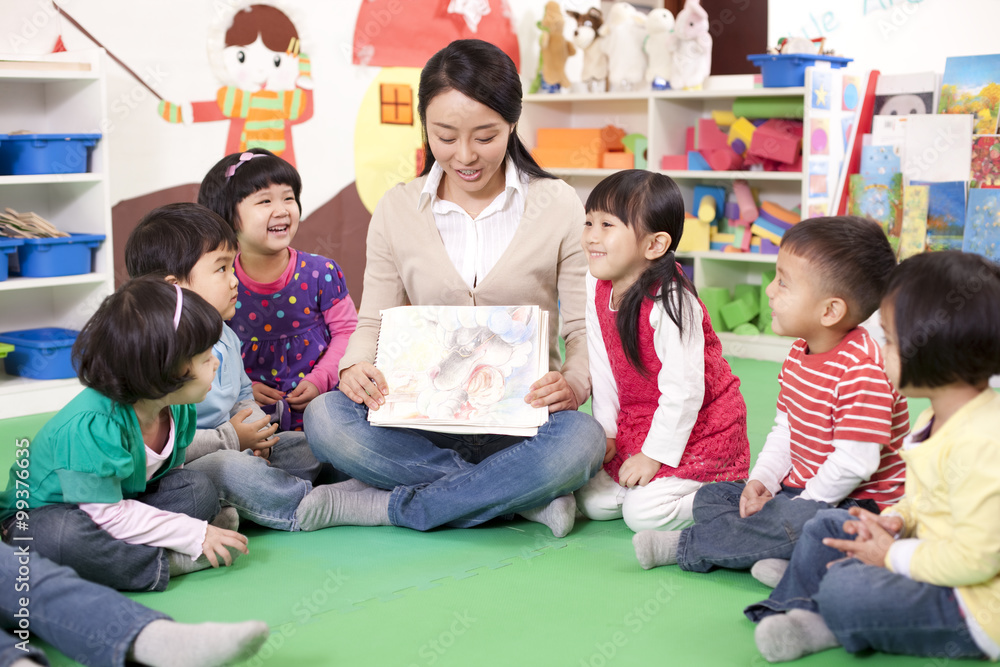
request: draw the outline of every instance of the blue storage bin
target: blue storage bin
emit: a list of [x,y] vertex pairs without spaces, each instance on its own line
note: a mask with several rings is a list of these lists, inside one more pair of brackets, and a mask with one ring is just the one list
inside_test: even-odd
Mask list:
[[818,62],[829,62],[831,68],[836,69],[842,68],[854,59],[834,56],[802,54],[758,54],[746,56],[749,61],[761,69],[763,87],[802,87],[805,82],[805,68],[814,65]]
[[18,135],[0,134],[0,175],[16,175],[82,173],[91,171],[91,151],[102,135],[96,134],[28,134]]
[[17,247],[23,245],[23,239],[19,239],[0,237],[0,281],[7,280],[9,273],[9,264],[8,255],[16,253]]
[[40,328],[0,333],[0,343],[6,343],[15,346],[4,359],[5,370],[7,374],[36,379],[64,379],[76,377],[72,362],[71,349],[79,333],[73,330],[57,328]]
[[105,235],[72,234],[68,237],[32,239],[22,239],[23,243],[18,249],[19,274],[23,277],[47,277],[72,275],[89,273],[93,271],[92,251],[100,246],[105,239]]

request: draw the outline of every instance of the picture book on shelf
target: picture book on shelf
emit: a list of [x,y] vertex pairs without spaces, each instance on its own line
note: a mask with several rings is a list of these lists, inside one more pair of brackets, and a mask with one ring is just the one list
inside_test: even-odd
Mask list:
[[1000,188],[1000,135],[981,135],[974,138],[972,144],[972,152],[970,176],[970,188]]
[[965,181],[941,182],[922,182],[914,181],[910,185],[925,185],[929,187],[926,246],[928,251],[947,250],[958,250],[962,249],[965,222],[966,186]]
[[481,433],[532,436],[548,417],[547,408],[534,408],[524,401],[531,385],[548,371],[548,313],[537,306],[403,306],[382,311],[375,364],[385,376],[389,389],[385,405],[376,411],[369,411],[369,421],[374,425],[414,428],[453,433]]
[[908,74],[884,74],[878,79],[875,91],[874,115],[894,116],[920,114],[932,114],[935,110],[935,97],[938,90],[938,75],[934,71]]
[[1000,54],[947,57],[939,99],[938,114],[972,114],[975,119],[975,134],[995,134],[997,130],[998,108],[1000,108]]
[[966,217],[962,250],[983,255],[995,262],[1000,261],[1000,190],[988,188],[987,189],[978,188],[969,191],[967,215]]

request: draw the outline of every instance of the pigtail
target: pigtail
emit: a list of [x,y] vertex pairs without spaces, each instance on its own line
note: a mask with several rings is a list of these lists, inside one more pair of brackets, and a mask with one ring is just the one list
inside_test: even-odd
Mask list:
[[676,325],[682,337],[684,332],[683,321],[685,302],[682,290],[687,290],[696,296],[696,290],[694,286],[677,264],[674,251],[670,250],[654,262],[625,293],[622,297],[616,319],[616,325],[626,358],[633,367],[643,375],[648,375],[648,370],[642,363],[639,346],[639,319],[644,299],[658,299],[672,322]]

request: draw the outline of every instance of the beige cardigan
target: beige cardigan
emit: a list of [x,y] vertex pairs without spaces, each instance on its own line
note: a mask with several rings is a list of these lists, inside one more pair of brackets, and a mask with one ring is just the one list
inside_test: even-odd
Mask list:
[[[381,310],[403,305],[538,305],[550,314],[550,370],[560,370],[581,403],[591,394],[585,326],[586,261],[580,242],[585,214],[579,197],[569,185],[556,179],[535,179],[528,185],[524,215],[507,249],[487,276],[472,290],[459,275],[445,249],[434,219],[429,199],[418,211],[417,205],[426,177],[421,177],[409,183],[397,185],[382,197],[375,209],[367,237],[367,262],[358,325],[340,362],[340,371],[360,362],[374,363]],[[566,342],[566,362],[561,364],[558,342],[560,315],[562,335]]]

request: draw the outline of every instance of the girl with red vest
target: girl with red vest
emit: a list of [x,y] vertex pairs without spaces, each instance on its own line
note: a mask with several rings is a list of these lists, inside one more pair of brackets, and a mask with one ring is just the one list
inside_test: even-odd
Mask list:
[[670,177],[642,170],[621,170],[599,183],[588,197],[582,245],[589,261],[587,312],[587,330],[593,391],[593,414],[605,429],[608,446],[603,469],[576,494],[579,507],[588,518],[599,520],[623,518],[631,530],[676,530],[691,524],[694,493],[707,482],[742,480],[747,475],[750,456],[746,422],[746,406],[703,304],[676,262],[675,251],[682,234],[685,214],[682,194]]

